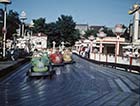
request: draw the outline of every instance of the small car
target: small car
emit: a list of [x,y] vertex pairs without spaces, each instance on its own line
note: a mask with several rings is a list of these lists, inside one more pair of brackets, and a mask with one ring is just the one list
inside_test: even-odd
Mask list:
[[28,70],[27,74],[30,78],[31,77],[42,77],[49,76],[51,78],[54,72],[51,67],[50,61],[48,57],[48,55],[43,54],[39,53],[35,53],[37,54],[34,54],[31,60],[31,65],[32,65],[30,70],[29,68],[29,72]]

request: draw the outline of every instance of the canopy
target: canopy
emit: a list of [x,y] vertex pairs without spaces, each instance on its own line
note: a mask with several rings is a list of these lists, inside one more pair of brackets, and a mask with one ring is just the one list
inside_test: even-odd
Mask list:
[[123,49],[132,49],[133,47],[133,49],[135,48],[131,45],[127,45],[129,46],[123,46]]

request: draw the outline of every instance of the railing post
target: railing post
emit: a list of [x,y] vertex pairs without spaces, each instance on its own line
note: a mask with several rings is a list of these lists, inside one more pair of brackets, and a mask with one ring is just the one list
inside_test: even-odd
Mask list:
[[94,60],[96,60],[96,53],[94,53]]
[[132,60],[132,56],[130,56],[130,62],[129,60],[130,70],[129,71],[131,72]]
[[106,53],[106,64],[108,61],[108,55]]

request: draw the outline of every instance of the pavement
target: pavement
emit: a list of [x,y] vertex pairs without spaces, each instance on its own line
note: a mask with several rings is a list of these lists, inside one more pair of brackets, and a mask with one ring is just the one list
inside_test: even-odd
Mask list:
[[0,78],[3,77],[14,70],[23,63],[27,61],[27,59],[26,58],[22,58],[14,61],[10,60],[8,60],[0,61]]
[[140,100],[140,94],[139,90],[140,88],[140,76],[138,75],[110,68],[101,66],[102,65],[97,65],[93,63],[74,55],[74,59],[75,63],[66,65],[63,67],[59,67],[55,70],[61,72],[60,76],[55,74],[51,80],[47,78],[29,78],[26,73],[30,68],[30,64],[25,64],[18,68],[18,70],[11,75],[0,81],[0,106],[139,106]]
[[21,60],[23,59],[21,59],[17,61],[6,60],[8,61],[0,61],[0,71],[2,71],[2,70],[14,65],[20,61]]

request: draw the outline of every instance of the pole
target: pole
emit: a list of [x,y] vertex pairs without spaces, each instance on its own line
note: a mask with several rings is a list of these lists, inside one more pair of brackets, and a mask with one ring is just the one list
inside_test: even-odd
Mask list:
[[22,37],[24,37],[24,22],[23,20],[22,27]]
[[99,57],[99,62],[101,60],[102,48],[102,39],[100,39],[100,44]]
[[117,63],[117,41],[116,43],[115,47],[116,45],[115,50],[115,63]]
[[91,39],[90,46],[90,53],[92,53],[93,47],[92,49],[93,45],[93,41]]
[[53,54],[55,51],[55,46],[56,42],[54,40],[53,42]]
[[6,51],[5,53],[6,49],[6,32],[7,34],[6,25],[6,12],[7,8],[6,10],[7,5],[5,3],[4,14],[4,25],[3,29],[4,31],[3,44],[3,56],[5,59]]
[[94,51],[94,60],[96,60],[96,53]]
[[119,45],[120,47],[119,42],[120,36],[118,34],[117,37],[117,45],[116,54],[119,55]]
[[106,52],[106,64],[108,61],[108,54]]
[[[130,66],[132,66],[132,56],[131,54],[129,62]],[[131,67],[129,71],[131,72]]]
[[116,47],[115,54],[115,63],[117,63],[117,57],[119,54],[119,48],[120,44],[119,43],[120,35],[117,35]]
[[129,64],[132,65],[132,56],[130,56],[130,59]]
[[47,34],[46,43],[46,50],[48,47],[48,36]]
[[138,41],[138,35],[139,23],[139,11],[137,10],[134,14],[134,32],[133,41],[134,43],[137,39]]

